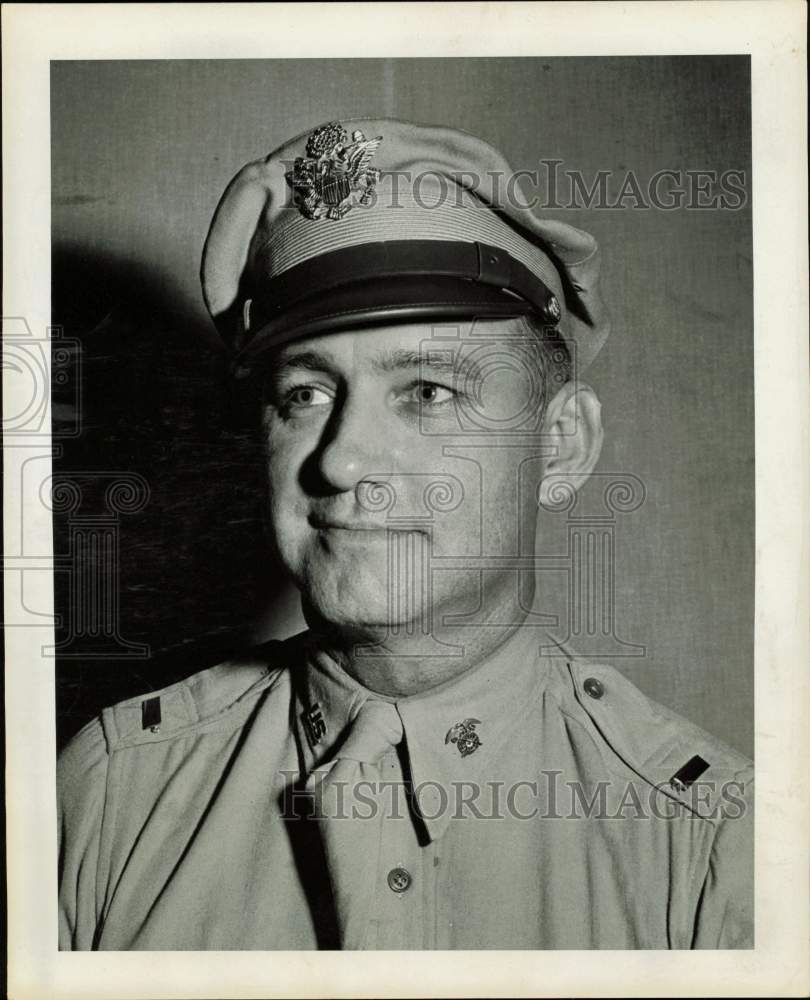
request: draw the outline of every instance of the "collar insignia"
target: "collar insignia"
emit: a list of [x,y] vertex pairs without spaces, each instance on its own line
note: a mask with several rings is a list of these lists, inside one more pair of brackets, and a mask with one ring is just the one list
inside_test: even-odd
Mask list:
[[361,130],[352,131],[351,143],[347,145],[347,133],[339,122],[331,122],[316,129],[308,138],[305,157],[296,157],[292,170],[286,172],[285,177],[293,192],[294,201],[302,215],[310,219],[328,218],[335,221],[346,215],[355,204],[368,205],[370,201],[381,172],[369,164],[383,137],[367,139]]
[[475,752],[482,744],[478,735],[475,731],[475,727],[481,723],[479,719],[469,718],[454,725],[447,733],[445,737],[445,744],[452,743],[456,745],[461,756],[465,757]]
[[301,713],[301,718],[304,724],[309,742],[312,749],[316,747],[327,733],[327,726],[320,705],[316,703],[309,709]]

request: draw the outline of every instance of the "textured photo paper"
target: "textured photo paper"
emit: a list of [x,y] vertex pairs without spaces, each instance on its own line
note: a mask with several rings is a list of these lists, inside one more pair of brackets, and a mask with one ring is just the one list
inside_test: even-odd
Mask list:
[[[155,44],[154,10],[134,9],[128,44],[111,9],[93,36],[31,45],[32,11],[12,11],[10,79],[38,111],[24,128],[45,154],[27,177],[10,129],[6,190],[32,191],[33,223],[10,211],[5,315],[6,625],[8,660],[40,665],[9,675],[10,940],[20,993],[61,995],[410,995],[612,993],[802,989],[801,916],[788,917],[771,861],[801,855],[797,807],[804,780],[783,720],[803,694],[798,636],[762,625],[806,604],[789,535],[805,485],[797,345],[806,281],[802,245],[775,264],[767,240],[777,205],[767,191],[798,188],[802,160],[776,156],[776,136],[790,149],[789,105],[761,121],[768,88],[750,32],[711,5],[689,9],[725,26],[724,45],[691,41],[674,50],[577,45],[558,9],[506,5],[508,28],[489,51],[479,43],[490,13],[468,4],[467,44],[449,49],[451,13],[423,7],[446,48],[397,45],[388,18],[372,15],[379,49],[361,52],[346,25],[346,47],[302,43],[302,24],[323,7],[239,10],[238,23],[285,33],[292,45],[243,48],[220,8],[200,10],[222,37],[209,45],[185,17],[174,44]],[[754,882],[753,767],[766,769],[769,809],[758,811]],[[521,15],[538,35],[544,23],[557,44],[520,45]],[[43,777],[32,790],[21,765],[27,754]],[[688,31],[682,9],[661,5],[662,16]],[[157,951],[146,979],[138,952]]]

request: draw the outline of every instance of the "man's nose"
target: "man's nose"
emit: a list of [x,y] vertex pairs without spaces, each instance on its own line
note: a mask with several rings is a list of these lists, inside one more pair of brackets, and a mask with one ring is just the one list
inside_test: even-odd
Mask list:
[[336,492],[347,492],[353,490],[363,481],[373,480],[391,473],[395,447],[385,408],[376,408],[360,399],[345,399],[343,404],[334,414],[327,428],[324,440],[318,456],[318,468],[325,485]]

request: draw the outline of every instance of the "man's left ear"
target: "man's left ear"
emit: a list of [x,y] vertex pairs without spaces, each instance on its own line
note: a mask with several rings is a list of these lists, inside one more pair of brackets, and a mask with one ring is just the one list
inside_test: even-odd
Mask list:
[[539,503],[554,507],[554,494],[559,495],[560,486],[575,492],[582,487],[598,461],[603,443],[603,431],[601,419],[601,405],[594,391],[584,383],[567,382],[549,403],[543,425],[542,437],[545,444],[553,446],[552,456],[546,463],[538,494]]

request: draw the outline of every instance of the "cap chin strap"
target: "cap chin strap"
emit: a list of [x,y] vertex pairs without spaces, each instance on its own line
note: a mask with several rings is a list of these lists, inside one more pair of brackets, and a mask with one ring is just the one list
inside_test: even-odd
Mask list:
[[[541,279],[503,249],[481,243],[425,240],[413,241],[375,241],[333,251],[305,261],[267,282],[251,303],[249,313],[244,315],[245,327],[255,334],[304,299],[311,299],[350,284],[369,281],[416,277],[461,279],[515,294],[531,306],[546,324],[555,325],[561,320],[561,308],[557,297]],[[476,295],[471,295],[471,304],[476,305]]]

